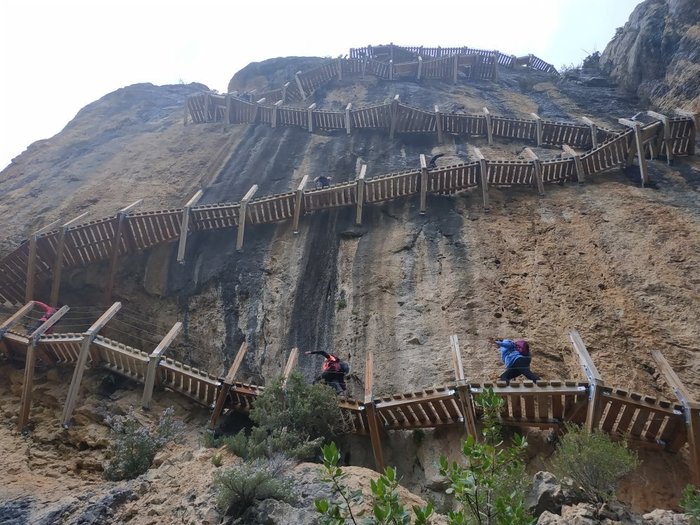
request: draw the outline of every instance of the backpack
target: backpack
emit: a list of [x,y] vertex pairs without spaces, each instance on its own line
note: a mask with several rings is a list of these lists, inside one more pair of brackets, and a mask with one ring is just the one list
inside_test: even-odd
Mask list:
[[326,366],[323,367],[326,372],[341,373],[347,376],[350,372],[350,365],[346,362],[339,359],[335,359],[337,360],[327,362]]

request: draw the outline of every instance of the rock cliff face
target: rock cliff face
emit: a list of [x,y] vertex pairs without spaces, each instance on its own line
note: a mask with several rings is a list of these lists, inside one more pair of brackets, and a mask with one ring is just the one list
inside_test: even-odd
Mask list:
[[[355,373],[362,378],[367,350],[374,352],[375,395],[390,395],[443,385],[454,379],[448,336],[459,335],[467,377],[479,381],[496,380],[502,366],[487,337],[522,336],[533,342],[535,368],[545,379],[580,379],[582,372],[566,337],[569,329],[579,330],[607,384],[673,400],[649,352],[661,348],[692,392],[700,394],[700,326],[695,313],[700,311],[700,199],[700,172],[696,159],[650,164],[652,188],[639,188],[637,168],[609,173],[580,185],[548,186],[544,198],[531,189],[493,188],[491,211],[483,211],[479,193],[429,197],[427,215],[418,214],[418,202],[406,200],[365,208],[363,227],[355,227],[353,210],[344,209],[304,216],[298,236],[289,224],[247,227],[243,253],[235,252],[235,233],[222,231],[190,236],[185,264],[175,262],[176,246],[163,246],[121,263],[114,292],[142,325],[114,337],[149,352],[155,346],[148,333],[164,335],[176,320],[184,321],[183,336],[168,354],[216,374],[224,374],[243,339],[250,345],[239,379],[260,383],[281,372],[290,348],[332,350],[349,359]],[[451,136],[441,145],[434,136],[398,136],[391,141],[385,132],[311,134],[292,127],[181,125],[185,97],[201,86],[137,86],[124,88],[87,107],[56,137],[31,146],[0,176],[10,190],[0,194],[0,204],[7,241],[0,248],[3,254],[37,227],[59,218],[67,220],[87,209],[92,219],[109,215],[138,198],[146,198],[142,210],[182,205],[200,186],[206,191],[201,203],[237,201],[256,183],[261,195],[295,190],[303,176],[331,175],[335,182],[355,179],[359,165],[368,164],[368,177],[419,167],[419,155],[443,153],[440,166],[475,159],[475,145],[489,158],[518,159],[527,143],[486,144],[486,140]],[[586,115],[607,128],[645,108],[637,99],[621,97],[614,89],[570,85],[531,71],[503,71],[499,83],[382,82],[369,78],[333,83],[313,95],[319,108],[343,109],[349,101],[361,106],[382,103],[398,94],[405,103],[431,111],[435,103],[450,112],[480,113],[485,105],[492,113],[524,117],[535,111],[543,118],[574,119]],[[386,463],[397,465],[407,484],[417,489],[437,480],[436,458],[442,453],[457,456],[461,434],[458,430],[427,431],[424,442],[396,432],[386,438]],[[14,382],[0,381],[6,440],[12,441],[17,463],[12,489],[20,507],[35,469],[44,474],[57,464],[80,490],[113,488],[99,481],[100,446],[93,437],[88,447],[94,455],[89,477],[51,457],[49,463],[22,463],[25,439],[11,432],[18,394],[17,371]],[[621,496],[640,509],[674,506],[689,474],[684,455],[650,454],[640,475],[649,482],[624,484]],[[240,90],[275,88],[316,59],[296,58],[251,65],[233,77],[230,88]],[[106,271],[105,264],[65,273],[61,301],[71,305],[98,305]],[[55,426],[67,377],[42,385],[52,398],[35,397],[36,433]],[[372,464],[365,441],[348,444],[355,464]],[[303,355],[298,366],[309,381],[316,375],[320,362]],[[88,406],[99,404],[97,389],[89,384],[84,388]],[[152,494],[150,485],[129,488],[129,498]],[[191,416],[193,435],[207,416]],[[552,158],[558,151],[535,149],[541,159]],[[647,2],[665,13],[675,4]],[[61,446],[80,448],[80,435]],[[62,442],[49,431],[46,446]],[[195,523],[201,512],[182,509]],[[361,396],[362,383],[354,382],[350,391]],[[215,162],[231,154],[223,168]],[[84,426],[100,424],[85,417]]]
[[600,64],[625,91],[636,94],[659,108],[684,108],[690,111],[700,111],[700,4],[695,0],[646,0],[637,6],[626,23],[607,46],[601,56]]

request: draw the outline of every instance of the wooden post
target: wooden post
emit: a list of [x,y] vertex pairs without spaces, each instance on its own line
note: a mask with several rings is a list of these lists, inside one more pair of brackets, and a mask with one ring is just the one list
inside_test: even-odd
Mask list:
[[542,196],[544,195],[544,187],[542,177],[541,162],[537,155],[529,148],[524,148],[524,154],[531,159],[533,163],[534,177],[539,195]]
[[423,60],[421,55],[418,56],[417,75],[416,80],[419,81],[420,81],[421,77]]
[[453,84],[457,84],[458,72],[458,56],[459,55],[456,54],[452,55],[452,82]]
[[245,195],[241,201],[239,211],[239,216],[237,236],[236,250],[241,251],[243,245],[247,206],[249,201],[258,189],[258,185],[254,184]]
[[110,261],[107,280],[103,295],[103,304],[106,305],[112,303],[112,295],[118,257],[121,240],[124,233],[124,226],[130,212],[143,201],[140,199],[130,205],[118,211],[117,216],[117,223],[114,238],[110,250]]
[[347,136],[351,134],[351,128],[352,124],[351,117],[351,113],[352,103],[348,103],[345,110],[345,124]]
[[474,148],[475,154],[479,162],[479,168],[480,183],[482,191],[483,205],[485,210],[489,209],[488,179],[488,170],[486,160],[485,158],[478,148]]
[[180,229],[179,246],[178,244],[177,261],[184,265],[184,261],[187,239],[189,231],[189,219],[191,207],[195,205],[203,195],[203,190],[199,189],[185,205],[183,209]]
[[29,338],[25,362],[24,376],[17,429],[22,432],[27,424],[31,407],[33,386],[34,375],[36,360],[36,347],[41,336],[59,320],[64,315],[69,311],[69,306],[64,306],[58,310],[31,334],[27,337]]
[[307,110],[308,130],[311,133],[313,133],[313,111],[316,107],[316,103],[314,103],[309,106]]
[[[670,125],[669,118],[665,115],[651,111],[647,111],[648,115],[662,122],[664,130],[663,136],[660,141],[663,143],[666,149],[667,165],[670,165],[672,161],[672,145]],[[661,149],[659,146],[659,152]]]
[[488,144],[491,145],[493,144],[492,129],[492,125],[491,116],[489,111],[485,106],[483,109],[485,115],[486,121],[486,125]]
[[394,137],[398,116],[398,110],[399,96],[397,93],[391,103],[390,110],[390,139],[393,139]]
[[563,145],[562,148],[564,153],[569,155],[573,157],[575,165],[575,169],[578,183],[581,184],[585,182],[585,177],[582,162],[581,164],[580,154],[567,145]]
[[230,124],[231,116],[231,96],[228,92],[225,96],[225,100],[226,106],[225,113],[223,121],[223,130],[225,131],[228,124]]
[[299,222],[303,205],[303,201],[304,189],[308,179],[308,175],[305,175],[302,179],[296,191],[295,205],[294,209],[293,226],[293,233],[298,235],[299,227]]
[[636,148],[640,168],[641,186],[645,188],[645,184],[649,182],[646,160],[642,139],[641,126],[640,122],[621,118],[617,121],[623,125],[630,127],[634,129]]
[[36,245],[38,237],[43,233],[47,231],[52,227],[60,222],[60,220],[56,220],[34,232],[29,239],[27,271],[27,277],[25,289],[25,302],[33,301],[34,296],[34,289],[36,273]]
[[255,123],[257,121],[259,113],[259,109],[260,105],[264,103],[266,100],[265,96],[255,102],[255,104],[251,121],[251,123]]
[[500,57],[500,53],[497,49],[494,52],[493,74],[493,80],[498,82],[499,78],[498,69]]
[[289,377],[296,365],[298,358],[298,348],[294,347],[291,352],[289,356],[285,367],[282,376],[282,384],[283,388],[285,387]]
[[279,107],[283,104],[281,100],[274,103],[273,108],[271,127],[275,128],[277,127]]
[[476,413],[472,399],[470,389],[464,373],[461,354],[458,339],[456,335],[450,335],[450,342],[453,354],[453,363],[455,371],[455,378],[457,382],[457,393],[461,404],[464,417],[464,421],[467,434],[474,436],[478,440],[478,434],[476,426]]
[[30,300],[14,314],[0,325],[0,340],[2,339],[5,333],[13,328],[17,323],[23,317],[30,311],[31,311],[34,305],[34,301]]
[[420,214],[425,214],[426,212],[427,191],[429,174],[426,159],[424,154],[420,154],[420,165],[421,169],[420,184]]
[[697,131],[700,124],[700,114],[691,112],[676,108],[674,111],[677,115],[685,117],[692,119],[693,124],[692,129],[691,135],[689,138],[689,148],[688,155],[695,155],[695,144]]
[[188,96],[186,100],[185,106],[184,109],[183,126],[186,126],[187,124],[189,109],[190,100],[193,96]]
[[434,109],[436,117],[436,125],[437,139],[439,144],[443,144],[443,134],[442,115],[437,105],[435,104]]
[[542,144],[542,121],[540,117],[536,113],[532,113],[530,114],[534,117],[536,124],[536,138],[537,146],[541,146]]
[[660,367],[666,381],[684,408],[684,412],[690,456],[690,467],[693,484],[700,488],[700,404],[692,396],[670,365],[661,352],[657,350],[652,350],[652,356]]
[[231,388],[238,370],[247,351],[248,346],[245,340],[241,345],[234,361],[221,386],[212,414],[209,425],[212,430],[215,427],[218,420],[224,407],[226,399]]
[[393,59],[391,59],[389,60],[388,69],[389,81],[392,81],[393,79],[393,68],[394,70],[393,63]]
[[297,71],[295,74],[295,79],[300,93],[303,100],[307,98],[307,96],[303,88],[299,74],[303,73],[301,71]]
[[362,211],[364,198],[365,180],[367,165],[363,164],[362,166],[356,182],[356,225],[361,225],[362,221]]
[[154,350],[149,356],[149,362],[145,379],[143,395],[142,396],[142,408],[146,410],[150,409],[150,404],[155,383],[156,371],[158,365],[164,353],[169,347],[182,329],[182,322],[176,322],[170,330]]
[[577,352],[583,370],[588,379],[589,385],[589,394],[586,421],[586,428],[588,432],[592,432],[596,429],[599,422],[602,410],[601,402],[602,398],[601,390],[605,385],[586,348],[577,331],[571,331],[569,335],[575,351]]
[[597,134],[597,125],[592,121],[586,117],[582,117],[582,121],[590,127],[591,134],[592,140],[592,148],[595,148],[594,149],[598,147]]
[[364,402],[363,406],[365,410],[374,458],[376,467],[379,472],[384,472],[384,465],[379,428],[379,423],[373,398],[373,356],[370,348],[367,352],[365,367],[365,383]]
[[337,76],[339,81],[342,81],[343,77],[342,72],[343,59],[342,58],[338,58],[336,62],[337,64]]
[[282,89],[281,101],[286,102],[287,97],[287,93],[290,82],[286,82],[283,86]]
[[120,302],[115,302],[84,334],[81,344],[81,349],[77,360],[66,400],[62,416],[62,425],[66,428],[68,427],[77,399],[82,378],[89,354],[90,346],[100,330],[107,322],[113,318],[122,306]]
[[58,299],[60,288],[60,284],[65,246],[65,239],[70,225],[74,223],[88,214],[88,212],[84,212],[84,213],[63,224],[59,236],[59,238],[56,250],[56,256],[53,267],[52,274],[52,285],[50,294],[49,305],[52,306],[56,306]]

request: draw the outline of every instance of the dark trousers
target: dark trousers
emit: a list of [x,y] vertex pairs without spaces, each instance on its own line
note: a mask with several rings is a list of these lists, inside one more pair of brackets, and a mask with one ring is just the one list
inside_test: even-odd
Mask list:
[[508,383],[513,379],[521,375],[525,376],[528,379],[536,383],[541,378],[529,369],[530,359],[524,357],[520,357],[514,362],[512,366],[506,369],[499,379]]
[[321,376],[325,383],[335,389],[338,394],[345,392],[346,386],[343,373],[333,372],[324,372]]

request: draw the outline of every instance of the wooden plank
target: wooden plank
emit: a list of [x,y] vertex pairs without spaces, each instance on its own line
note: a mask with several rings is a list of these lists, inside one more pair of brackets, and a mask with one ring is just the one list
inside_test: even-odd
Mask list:
[[209,424],[210,428],[214,429],[223,409],[230,390],[234,382],[237,373],[241,365],[248,348],[247,342],[245,340],[241,345],[232,365],[229,370],[221,385],[217,400],[212,413]]
[[439,144],[443,144],[443,127],[444,127],[442,115],[437,105],[434,106],[436,125],[437,140]]
[[537,146],[542,146],[543,141],[542,140],[542,119],[535,113],[531,113],[531,115],[535,119],[536,127],[536,138]]
[[492,121],[490,112],[489,111],[485,106],[483,109],[486,121],[486,125],[487,135],[488,144],[491,145],[493,144]]
[[308,131],[312,134],[314,130],[313,125],[313,112],[316,108],[316,103],[312,103],[308,108],[307,111]]
[[384,472],[384,461],[382,452],[381,441],[379,430],[379,425],[376,412],[376,408],[373,399],[373,355],[371,349],[367,351],[365,366],[365,380],[364,401],[363,405],[367,418],[368,428],[376,467],[379,472]]
[[103,304],[111,303],[113,288],[120,245],[124,232],[125,222],[130,211],[131,211],[142,202],[141,198],[128,206],[120,210],[117,214],[117,222],[115,234],[111,244],[109,257],[110,261],[107,280],[103,294]]
[[0,325],[0,339],[2,339],[6,332],[12,329],[19,321],[23,317],[29,312],[31,311],[34,305],[34,301],[29,301],[10,317],[6,320]]
[[667,165],[670,165],[673,159],[672,150],[672,145],[670,124],[669,117],[665,115],[652,111],[646,111],[647,115],[661,121],[664,129],[663,136],[660,140],[666,150],[667,161]]
[[418,61],[416,77],[416,81],[420,81],[421,77],[423,62],[423,57],[419,55],[418,57]]
[[69,389],[62,416],[62,425],[66,428],[68,427],[77,399],[82,379],[89,355],[90,346],[97,335],[100,329],[104,327],[114,316],[120,310],[122,306],[120,302],[115,302],[106,312],[102,314],[98,320],[94,322],[88,330],[84,334],[79,355],[76,364]]
[[299,222],[304,201],[304,189],[307,183],[308,179],[308,175],[304,175],[296,191],[295,204],[294,208],[293,223],[293,233],[298,235],[299,227]]
[[65,238],[70,225],[74,223],[88,214],[88,212],[85,212],[80,215],[63,224],[59,234],[59,238],[52,273],[52,283],[49,302],[49,305],[55,307],[57,303],[60,289],[60,282],[62,270],[65,247]]
[[623,125],[630,127],[634,130],[636,149],[640,170],[641,186],[645,188],[645,184],[649,182],[649,179],[643,142],[642,138],[641,123],[637,121],[633,121],[622,118],[617,121]]
[[284,370],[282,376],[282,384],[284,388],[288,379],[291,373],[295,367],[297,362],[298,356],[298,348],[294,347],[291,352],[289,356]]
[[605,385],[592,360],[581,338],[577,331],[571,331],[569,335],[575,351],[577,352],[581,365],[589,382],[589,400],[586,421],[586,428],[590,433],[594,430],[600,418],[602,407],[602,394],[601,390]]
[[246,214],[248,202],[249,202],[258,189],[258,185],[254,184],[248,191],[242,199],[240,204],[239,221],[237,235],[236,250],[241,252],[243,244],[245,224],[247,220]]
[[581,119],[584,123],[588,125],[590,129],[592,142],[592,148],[594,149],[598,147],[597,134],[597,125],[587,117],[582,117]]
[[389,136],[390,140],[393,140],[395,134],[396,126],[398,118],[399,106],[399,95],[397,94],[393,99],[390,106],[390,131]]
[[474,148],[474,152],[479,162],[479,174],[480,184],[482,192],[482,197],[484,209],[487,210],[489,209],[488,177],[488,170],[486,160],[483,155],[478,148]]
[[31,407],[34,376],[36,361],[36,346],[41,335],[54,325],[64,315],[69,311],[69,306],[64,306],[58,310],[28,337],[28,345],[25,360],[24,376],[18,421],[18,430],[23,432],[28,422]]
[[690,463],[692,479],[693,483],[700,488],[700,404],[692,396],[661,352],[657,350],[652,350],[652,356],[659,366],[665,379],[684,408],[686,428],[687,430],[687,439],[689,446]]
[[450,342],[453,355],[453,363],[457,385],[456,392],[458,397],[467,434],[474,436],[478,441],[479,435],[476,425],[476,412],[471,394],[464,371],[459,343],[458,339],[456,335],[450,335]]
[[345,109],[345,122],[346,134],[349,135],[351,134],[352,122],[351,115],[352,103],[348,103]]
[[303,100],[307,98],[307,95],[304,90],[302,84],[300,77],[301,71],[297,71],[295,74],[295,80],[300,94],[302,99]]
[[170,330],[154,350],[149,356],[149,361],[144,385],[144,389],[142,397],[142,408],[147,410],[150,409],[150,404],[155,383],[156,371],[158,365],[164,353],[169,347],[182,329],[182,322],[176,322]]
[[585,182],[585,176],[583,166],[581,162],[581,158],[579,153],[578,153],[569,146],[565,144],[562,148],[565,154],[570,155],[574,158],[575,168],[578,184]]
[[365,178],[367,167],[366,163],[362,165],[356,183],[356,225],[362,225],[362,210],[364,198],[365,182]]
[[429,174],[427,166],[427,162],[424,154],[420,154],[420,165],[421,169],[420,182],[420,214],[422,215],[426,213],[427,191]]
[[534,176],[539,195],[542,196],[544,195],[544,186],[542,176],[541,161],[533,151],[529,148],[525,148],[524,151],[525,155],[530,158],[533,162]]
[[29,248],[27,268],[27,273],[25,289],[25,302],[33,301],[36,272],[36,253],[37,233],[30,235],[29,242]]
[[195,205],[199,201],[203,194],[203,190],[199,189],[185,205],[183,209],[180,230],[177,260],[179,263],[184,264],[184,259],[186,247],[186,243],[189,231],[189,220],[191,207]]

